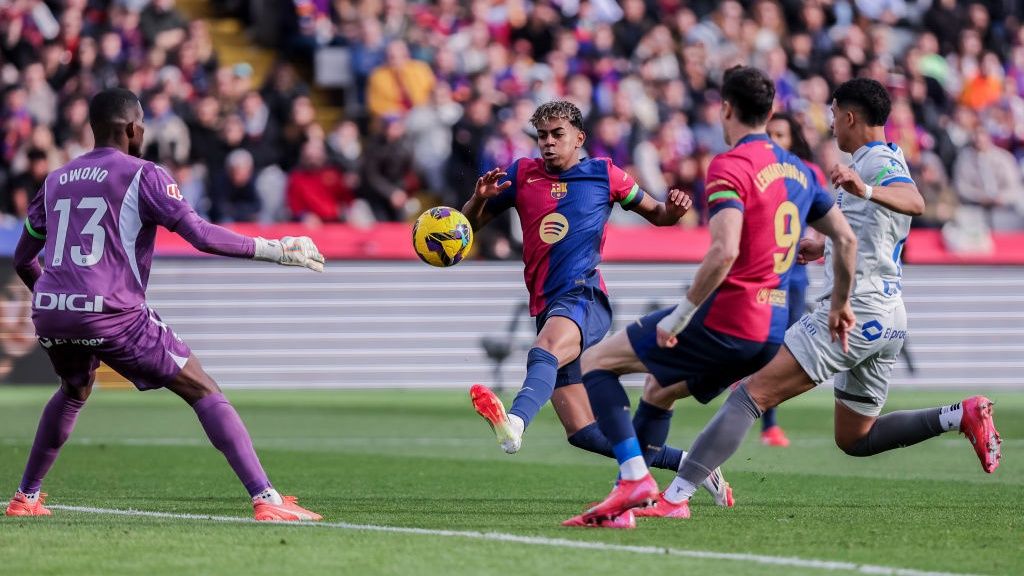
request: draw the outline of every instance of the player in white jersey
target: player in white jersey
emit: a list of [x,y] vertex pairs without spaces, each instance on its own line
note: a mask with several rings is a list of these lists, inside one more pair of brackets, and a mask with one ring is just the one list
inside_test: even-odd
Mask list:
[[[950,430],[959,430],[970,440],[985,472],[992,473],[1000,462],[1000,440],[992,418],[991,400],[979,395],[948,406],[879,415],[888,392],[888,380],[907,333],[906,314],[901,296],[900,254],[910,229],[910,216],[923,213],[924,201],[911,178],[900,148],[884,142],[884,126],[891,108],[889,95],[878,81],[859,78],[844,83],[833,93],[833,130],[840,149],[854,155],[852,166],[835,165],[829,175],[838,192],[837,202],[857,235],[857,265],[849,308],[831,312],[828,298],[834,278],[828,278],[829,287],[818,308],[787,330],[784,346],[769,364],[740,384],[696,440],[664,498],[675,504],[689,498],[707,475],[732,455],[762,412],[835,376],[835,442],[847,455],[864,457],[917,443]],[[831,248],[820,241],[806,239],[801,242],[800,261],[812,261],[823,256],[832,260]]]

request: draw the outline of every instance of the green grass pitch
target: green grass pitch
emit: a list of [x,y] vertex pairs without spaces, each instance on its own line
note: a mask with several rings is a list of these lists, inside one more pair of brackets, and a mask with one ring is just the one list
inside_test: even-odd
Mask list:
[[[569,447],[549,407],[526,434],[523,452],[511,457],[501,453],[484,422],[474,414],[464,392],[375,391],[229,392],[230,397],[249,427],[262,460],[276,486],[333,522],[440,530],[490,532],[587,542],[844,562],[923,571],[987,574],[1024,574],[1024,393],[995,393],[997,423],[1004,438],[1004,462],[994,475],[984,474],[966,440],[953,434],[866,460],[843,455],[832,443],[832,400],[828,391],[815,391],[782,407],[778,416],[794,443],[786,449],[760,447],[753,434],[724,470],[737,495],[736,509],[716,509],[705,492],[696,496],[690,521],[646,520],[634,531],[561,528],[558,523],[606,494],[616,471],[611,461]],[[179,518],[127,517],[55,509],[52,518],[0,518],[0,574],[392,574],[439,575],[616,574],[782,574],[857,573],[848,566],[771,565],[750,560],[639,553],[620,547],[599,549],[484,540],[455,535],[375,532],[351,527],[271,526]],[[192,411],[168,392],[97,391],[82,413],[75,432],[44,485],[50,504],[241,517],[251,516],[248,498],[220,454],[208,445]],[[0,489],[6,499],[16,488],[48,389],[0,388]],[[715,410],[687,401],[677,409],[671,441],[684,448]],[[887,409],[933,406],[962,398],[960,393],[894,392]],[[658,472],[663,487],[671,475]]]

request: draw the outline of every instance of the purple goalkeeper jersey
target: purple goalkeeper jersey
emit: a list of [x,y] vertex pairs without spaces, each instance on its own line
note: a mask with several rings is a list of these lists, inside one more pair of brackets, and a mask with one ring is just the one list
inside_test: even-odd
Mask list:
[[150,273],[157,225],[174,231],[183,220],[197,218],[170,175],[162,167],[111,148],[99,148],[73,160],[47,177],[42,189],[30,203],[26,223],[26,232],[45,243],[43,273],[34,286],[33,317],[40,336],[73,338],[87,336],[108,335],[122,328],[124,321],[145,309],[145,292]]

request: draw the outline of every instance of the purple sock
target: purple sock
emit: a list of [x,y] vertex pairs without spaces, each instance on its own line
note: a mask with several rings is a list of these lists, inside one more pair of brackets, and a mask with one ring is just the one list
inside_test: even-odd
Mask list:
[[192,406],[212,444],[223,453],[231,466],[251,496],[255,496],[271,485],[260,463],[247,430],[236,411],[222,393],[216,393],[203,398]]
[[61,448],[73,430],[78,414],[85,402],[68,397],[60,387],[46,405],[40,419],[35,438],[19,489],[23,493],[30,494],[39,490],[43,479],[55,461]]

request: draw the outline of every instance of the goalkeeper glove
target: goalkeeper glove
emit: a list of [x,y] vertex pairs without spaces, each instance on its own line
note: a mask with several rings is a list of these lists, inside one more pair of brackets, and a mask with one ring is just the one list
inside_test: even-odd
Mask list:
[[323,272],[325,260],[311,239],[305,236],[297,237],[286,236],[278,240],[269,240],[259,237],[254,238],[256,244],[253,259],[257,260],[266,261],[288,266],[302,266],[317,272]]

